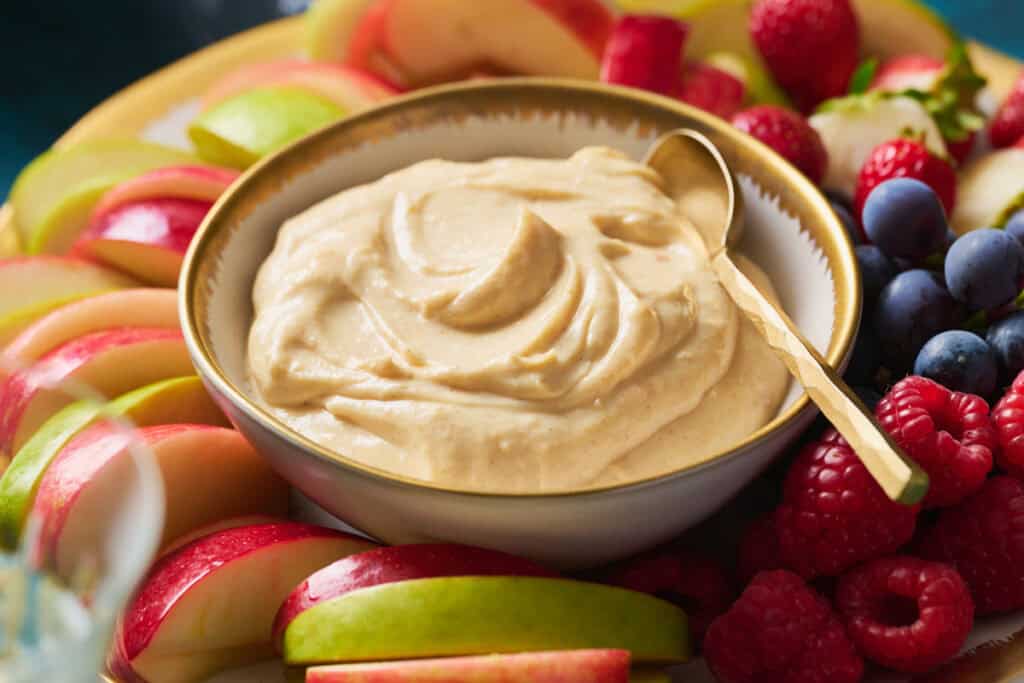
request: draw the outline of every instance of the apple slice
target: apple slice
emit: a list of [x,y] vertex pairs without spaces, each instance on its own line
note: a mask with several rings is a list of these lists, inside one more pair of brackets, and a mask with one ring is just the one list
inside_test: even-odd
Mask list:
[[150,284],[166,287],[176,286],[185,252],[212,204],[204,200],[165,197],[156,199],[145,199],[119,205],[105,213],[97,213],[89,226],[74,245],[74,253],[87,257],[127,273]]
[[0,387],[0,453],[14,454],[45,420],[74,400],[63,388],[64,384],[78,382],[105,396],[114,396],[162,379],[193,374],[193,369],[180,331],[161,328],[119,328],[89,334],[62,345],[44,356],[32,366],[10,375]]
[[397,88],[371,73],[353,66],[295,59],[246,66],[230,73],[207,90],[202,101],[203,110],[208,109],[238,94],[258,87],[291,86],[306,89],[333,102],[346,111],[352,113],[368,108],[400,92]]
[[[490,0],[486,4],[460,0],[384,0],[388,3],[383,20],[367,12],[371,26],[356,29],[369,36],[379,23],[384,33],[378,38],[377,51],[396,66],[413,87],[457,78],[481,64],[494,64],[501,71],[515,74],[561,76],[594,80],[599,76],[600,59],[614,23],[614,17],[601,0]],[[370,64],[355,64],[373,70]]]
[[1013,147],[986,154],[969,163],[962,171],[958,188],[958,202],[951,221],[952,228],[958,235],[977,229],[989,227],[1002,227],[1013,213],[1024,205],[1024,149]]
[[35,320],[48,312],[69,302],[102,292],[129,287],[135,284],[126,277],[101,267],[75,258],[44,256],[22,257],[0,261],[0,345],[6,344]]
[[185,546],[204,537],[226,530],[247,526],[253,526],[289,522],[285,518],[259,514],[230,517],[219,520],[207,525],[200,527],[166,543],[159,551],[160,556],[168,555]]
[[377,549],[348,557],[324,568],[309,577],[295,588],[283,603],[274,623],[272,636],[279,651],[286,627],[301,613],[319,604],[356,590],[399,581],[414,579],[472,575],[527,576],[540,576],[553,577],[558,575],[531,561],[497,551],[454,544],[411,544]]
[[260,158],[304,135],[343,117],[347,111],[319,95],[294,87],[261,87],[243,92],[202,113],[189,127],[188,133],[202,158],[212,163],[239,168],[247,167]]
[[668,17],[628,15],[618,20],[603,55],[601,81],[634,87],[666,95],[673,95],[678,88],[682,63],[683,48],[688,30],[687,25]]
[[630,652],[623,650],[570,650],[566,651],[463,657],[311,667],[306,674],[306,683],[630,683]]
[[154,455],[163,477],[166,505],[162,545],[213,522],[235,516],[251,514],[286,515],[289,491],[286,483],[275,474],[268,463],[234,430],[205,425],[175,424],[141,428],[134,434],[105,421],[92,425],[72,439],[53,460],[40,481],[31,514],[41,520],[39,542],[47,561],[63,579],[70,581],[82,564],[99,555],[97,551],[114,526],[111,501],[133,471],[129,446],[137,440]]
[[200,200],[212,203],[236,180],[239,174],[236,170],[207,165],[180,165],[164,167],[152,170],[118,184],[104,195],[93,211],[93,217],[106,213],[121,205],[138,201],[168,197]]
[[361,24],[367,12],[383,5],[377,0],[314,0],[305,14],[305,49],[308,56],[314,60],[325,62],[347,62],[356,64],[363,60],[351,60],[349,48],[354,41],[369,39],[374,42],[382,31],[378,28],[368,35],[361,33]]
[[405,580],[353,591],[311,607],[294,618],[284,631],[283,652],[286,664],[296,665],[549,650],[605,648],[630,650],[635,662],[683,662],[688,656],[687,616],[678,607],[648,595],[599,584],[552,578],[524,577],[466,576]]
[[20,232],[22,245],[30,253],[63,253],[69,248],[78,234],[87,224],[92,209],[104,194],[117,183],[139,173],[159,167],[193,162],[194,158],[186,152],[134,139],[105,139],[85,142],[70,147],[51,150],[38,157],[20,173],[11,191],[10,200],[14,210],[14,218]]
[[142,387],[121,396],[104,406],[88,401],[71,404],[48,419],[17,452],[0,481],[0,541],[9,548],[15,547],[21,534],[26,517],[34,502],[39,483],[50,463],[74,436],[103,416],[121,417],[140,427],[172,423],[187,423],[230,426],[226,418],[207,393],[200,379],[194,375],[165,380]]
[[290,522],[235,528],[206,536],[158,560],[124,614],[115,637],[110,668],[115,677],[124,682],[172,683],[201,680],[214,673],[271,657],[270,628],[274,613],[290,589],[307,575],[337,559],[375,547],[365,539],[318,526]]
[[131,326],[179,329],[176,291],[157,287],[120,290],[91,296],[59,307],[29,325],[3,349],[3,360],[0,364],[0,376],[7,374],[3,368],[23,368],[58,346],[82,335],[106,329]]

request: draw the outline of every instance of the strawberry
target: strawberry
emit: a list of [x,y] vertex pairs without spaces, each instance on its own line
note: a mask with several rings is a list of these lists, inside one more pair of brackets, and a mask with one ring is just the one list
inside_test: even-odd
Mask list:
[[990,125],[989,135],[992,145],[997,148],[1008,147],[1018,142],[1024,135],[1024,72],[1022,72],[1015,83],[1010,93],[1000,107]]
[[668,17],[627,15],[618,19],[604,52],[600,80],[610,83],[635,87],[662,94],[670,95],[677,89],[682,62],[683,47],[689,30],[688,25]]
[[854,200],[856,212],[860,216],[867,197],[874,188],[886,180],[898,177],[908,177],[922,181],[934,190],[942,203],[947,215],[952,215],[956,200],[957,178],[953,167],[945,160],[930,153],[926,147],[919,141],[907,138],[898,138],[882,144],[875,148],[862,168],[859,175]]
[[1014,143],[1013,147],[1018,148],[1024,149],[1024,136],[1021,137],[1021,138],[1016,141],[1016,143]]
[[685,102],[723,118],[729,119],[741,108],[746,95],[746,88],[742,81],[726,71],[702,62],[688,62],[675,96]]
[[824,100],[844,94],[858,63],[860,32],[858,22],[849,0],[757,0],[752,9],[749,26],[752,38],[776,80],[792,97],[796,105],[807,113]]
[[943,62],[928,56],[911,54],[889,59],[879,67],[870,85],[872,91],[892,95],[908,96],[918,100],[933,119],[941,132],[950,156],[959,164],[966,160],[973,149],[977,130],[983,127],[984,121],[976,109],[976,96],[986,81],[975,70],[963,45],[956,45]]
[[931,90],[935,85],[945,67],[945,62],[926,55],[909,54],[888,59],[879,66],[870,85],[870,90],[877,91],[896,92],[908,89],[913,89],[926,92]]
[[820,136],[799,113],[781,107],[770,105],[761,105],[740,112],[731,119],[735,127],[756,138],[774,150],[804,173],[815,184],[819,183],[824,175],[828,161],[827,152]]

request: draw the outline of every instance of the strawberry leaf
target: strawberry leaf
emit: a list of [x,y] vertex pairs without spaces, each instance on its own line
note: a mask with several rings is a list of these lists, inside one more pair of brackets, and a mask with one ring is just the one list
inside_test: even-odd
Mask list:
[[946,65],[932,90],[927,92],[910,88],[892,95],[897,96],[905,96],[918,100],[931,115],[946,141],[959,142],[965,140],[974,132],[984,127],[985,121],[976,109],[975,100],[978,93],[986,83],[986,79],[975,71],[963,43],[957,43],[951,49],[946,61]]
[[849,92],[849,94],[856,95],[866,93],[874,78],[878,68],[879,62],[877,58],[869,58],[861,63],[851,78]]

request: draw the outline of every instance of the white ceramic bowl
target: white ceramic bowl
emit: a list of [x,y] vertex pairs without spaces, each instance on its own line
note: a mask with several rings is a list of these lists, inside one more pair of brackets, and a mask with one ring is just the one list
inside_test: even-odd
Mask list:
[[843,364],[852,346],[860,313],[859,283],[851,244],[827,202],[803,176],[763,146],[718,119],[669,99],[599,84],[532,79],[511,79],[438,88],[413,94],[320,131],[255,166],[214,207],[187,255],[180,288],[182,324],[195,364],[208,387],[235,424],[297,489],[346,523],[387,542],[453,541],[500,549],[563,567],[583,567],[621,558],[673,537],[712,513],[754,478],[811,420],[815,411],[795,385],[776,419],[732,448],[664,476],[630,485],[535,495],[479,493],[453,490],[379,470],[324,449],[285,426],[248,398],[244,358],[252,313],[251,288],[257,269],[272,249],[278,228],[285,219],[337,192],[424,159],[478,160],[499,155],[564,157],[589,144],[611,145],[640,159],[657,135],[680,126],[700,129],[718,144],[741,179],[747,207],[747,229],[742,249],[772,277],[787,313],[835,367]]

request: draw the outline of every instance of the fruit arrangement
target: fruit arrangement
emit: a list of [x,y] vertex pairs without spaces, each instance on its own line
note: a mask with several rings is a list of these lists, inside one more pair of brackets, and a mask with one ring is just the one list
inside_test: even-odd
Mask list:
[[[123,484],[130,448],[140,442],[153,454],[166,488],[160,555],[121,618],[109,658],[109,673],[121,681],[195,681],[254,662],[276,657],[311,682],[587,682],[668,681],[661,670],[698,652],[721,683],[776,681],[859,682],[878,668],[914,675],[942,667],[959,653],[979,616],[1024,610],[1024,309],[1024,76],[1000,103],[985,102],[985,83],[950,30],[907,0],[728,0],[686,3],[625,2],[625,15],[596,0],[502,0],[487,4],[429,0],[317,0],[307,14],[306,56],[244,66],[208,88],[187,131],[191,152],[133,139],[98,139],[48,151],[23,170],[8,198],[22,256],[0,261],[0,543],[13,550],[36,520],[38,562],[61,580],[82,588],[107,569],[89,561],[115,526],[109,501]],[[410,90],[447,81],[509,75],[596,79],[673,98],[719,116],[778,152],[825,192],[856,246],[864,293],[864,320],[846,377],[900,446],[927,471],[932,485],[921,506],[890,502],[840,435],[820,423],[736,504],[678,540],[636,558],[572,578],[497,551],[442,544],[381,547],[362,537],[288,519],[288,488],[228,423],[195,376],[178,326],[175,287],[184,253],[204,216],[241,170],[310,131]],[[61,385],[86,384],[108,402],[73,401]],[[138,428],[129,438],[110,418],[125,418]]]

